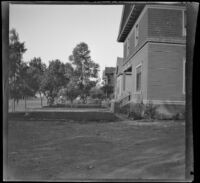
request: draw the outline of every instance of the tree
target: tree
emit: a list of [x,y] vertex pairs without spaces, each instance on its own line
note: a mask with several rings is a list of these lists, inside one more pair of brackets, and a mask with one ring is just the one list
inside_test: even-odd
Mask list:
[[79,96],[81,92],[77,86],[77,84],[75,80],[71,79],[69,83],[68,83],[66,88],[62,89],[61,94],[62,95],[68,99],[70,100],[72,106],[74,99],[75,99]]
[[23,54],[26,52],[25,43],[21,43],[19,39],[19,36],[15,29],[11,29],[9,33],[9,97],[12,99],[14,99],[14,111],[15,109],[15,101],[19,102],[18,101],[20,98],[20,89],[19,85],[20,81],[20,70],[22,59]]
[[83,42],[82,42],[76,46],[73,50],[72,55],[69,56],[69,60],[71,61],[75,68],[74,71],[74,77],[78,78],[77,79],[77,83],[79,88],[82,92],[81,93],[81,97],[84,103],[86,102],[86,99],[89,94],[90,89],[94,86],[95,86],[97,82],[98,81],[94,80],[98,78],[99,64],[94,62],[91,58],[90,55],[90,51],[87,44]]
[[69,79],[66,73],[66,69],[67,65],[66,65],[59,60],[52,60],[54,61],[50,61],[49,65],[44,74],[43,79],[41,83],[41,90],[45,95],[47,99],[48,105],[52,105],[54,102],[54,100],[58,93],[61,88],[65,88],[67,85],[69,81]]
[[110,98],[110,96],[113,92],[114,89],[113,86],[109,85],[105,84],[107,85],[102,86],[101,88],[106,96],[106,98]]
[[38,58],[34,57],[29,63],[29,69],[28,71],[31,76],[31,80],[30,80],[32,87],[34,91],[34,93],[37,93],[37,91],[40,95],[41,102],[41,106],[43,106],[42,101],[42,90],[41,85],[44,75],[44,73],[46,69],[46,66],[43,62],[42,64],[41,58]]
[[26,108],[26,101],[27,97],[32,96],[36,95],[35,94],[34,89],[32,87],[32,83],[31,81],[33,80],[32,75],[28,72],[29,68],[30,67],[26,64],[28,63],[22,62],[20,66],[20,71],[19,84],[20,94],[20,98],[23,98],[25,102],[25,110]]
[[90,92],[90,96],[94,99],[103,99],[104,97],[104,93],[102,89],[100,88],[95,87],[91,88]]

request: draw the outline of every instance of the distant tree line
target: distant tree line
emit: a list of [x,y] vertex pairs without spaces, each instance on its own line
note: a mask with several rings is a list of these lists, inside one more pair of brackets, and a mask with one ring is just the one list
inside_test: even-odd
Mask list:
[[18,34],[15,29],[11,29],[9,33],[9,98],[14,100],[14,104],[23,98],[26,106],[26,99],[29,97],[34,97],[38,93],[40,96],[41,102],[41,106],[43,105],[42,96],[44,95],[47,99],[47,104],[51,106],[54,104],[56,97],[63,96],[65,97],[73,103],[74,99],[75,99],[79,96],[83,104],[87,102],[87,97],[89,96],[95,99],[102,99],[106,97],[107,88],[105,86],[101,87],[97,87],[97,83],[99,82],[98,74],[99,70],[99,64],[94,62],[91,58],[89,49],[87,44],[83,42],[77,44],[72,53],[69,57],[69,62],[64,63],[57,59],[50,61],[48,67],[42,61],[40,57],[35,57],[28,62],[24,62],[22,58],[24,54],[27,50],[24,42],[20,42]]

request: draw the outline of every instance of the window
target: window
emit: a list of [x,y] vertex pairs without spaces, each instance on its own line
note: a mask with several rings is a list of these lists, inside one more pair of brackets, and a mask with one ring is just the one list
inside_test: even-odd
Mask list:
[[136,69],[136,85],[135,89],[136,87],[136,92],[140,92],[141,90],[141,75],[142,69],[141,71],[142,67],[141,64],[137,66]]
[[136,47],[138,43],[139,33],[139,27],[137,23],[135,30],[135,45]]
[[186,19],[187,15],[186,17],[186,12],[184,9],[182,12],[182,23],[183,27],[182,25],[183,32],[183,36],[186,36]]
[[184,95],[185,93],[185,80],[186,66],[186,61],[184,57],[183,62],[183,91],[182,89],[183,93]]

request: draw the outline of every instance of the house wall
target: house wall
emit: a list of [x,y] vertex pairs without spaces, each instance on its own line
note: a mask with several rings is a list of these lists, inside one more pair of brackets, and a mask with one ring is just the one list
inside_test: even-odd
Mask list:
[[110,74],[107,74],[107,84],[113,86],[114,86],[115,78],[114,77],[114,73]]
[[126,94],[130,92],[131,92],[132,86],[131,87],[132,83],[132,75],[126,74],[125,77],[126,77],[125,82],[126,82],[125,85],[125,90],[124,94]]
[[[182,102],[185,101],[185,96],[183,93],[183,58],[185,57],[185,53],[186,37],[183,33],[183,19],[185,7],[175,6],[151,5],[146,5],[128,35],[124,43],[124,62],[123,64],[124,70],[131,66],[132,66],[132,74],[130,83],[131,89],[131,102],[138,102],[151,100],[170,101],[178,101]],[[142,89],[141,93],[135,93],[136,72],[135,67],[141,63],[142,65],[142,81],[141,85]],[[137,46],[135,46],[135,28],[138,23],[139,27],[139,37]]]
[[[140,15],[138,19],[128,35],[124,43],[124,64],[130,56],[141,46],[146,39],[148,35],[148,12],[143,13],[145,14]],[[138,22],[139,28],[139,37],[137,46],[135,46],[135,26]],[[126,54],[128,49],[129,49],[129,54]],[[127,44],[129,47],[127,49]]]
[[[139,52],[132,57],[130,61],[131,61],[132,65],[132,74],[130,84],[129,84],[131,88],[131,96],[132,96],[131,100],[135,102],[135,101],[140,102],[140,100],[147,99],[147,79],[148,69],[147,71],[148,65],[148,44],[144,45]],[[140,64],[142,64],[142,68],[141,83],[141,93],[136,93],[136,87],[135,89],[136,83],[136,67]]]
[[184,101],[185,99],[185,94],[183,94],[183,58],[185,58],[186,50],[186,49],[185,45],[170,44],[154,43],[149,43],[148,61],[147,90],[147,99],[150,100],[159,100],[180,101]]
[[183,39],[185,39],[185,36],[183,36],[183,10],[181,9],[178,10],[174,9],[167,9],[161,8],[163,9],[153,8],[148,8],[148,37],[155,38],[171,38],[175,39],[172,41],[176,42],[176,40]]
[[[128,62],[133,55],[137,52],[140,47],[144,45],[146,41],[167,42],[180,43],[185,44],[186,38],[186,37],[183,33],[183,14],[184,16],[183,10],[185,10],[185,7],[166,6],[150,5],[146,5],[145,7],[138,18],[138,19],[132,28],[124,42],[124,64]],[[137,46],[135,46],[135,28],[138,23],[139,27],[139,37]]]
[[115,93],[116,99],[117,101],[119,99],[122,94],[122,75],[119,75],[117,78],[117,84]]

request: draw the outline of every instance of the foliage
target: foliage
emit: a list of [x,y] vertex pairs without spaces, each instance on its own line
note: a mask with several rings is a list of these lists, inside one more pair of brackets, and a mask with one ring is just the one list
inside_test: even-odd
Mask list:
[[81,92],[78,88],[76,84],[73,79],[68,83],[68,84],[66,88],[61,89],[60,94],[61,95],[65,97],[71,101],[71,105],[73,103],[74,99],[75,99],[79,96]]
[[129,117],[135,119],[133,120],[138,120],[143,118],[144,108],[144,104],[142,103],[137,103],[132,105],[131,104],[130,110]]
[[124,105],[124,106],[120,108],[120,113],[128,115],[127,114],[129,115],[130,111],[130,104],[128,104]]
[[97,82],[98,81],[88,81],[86,85],[85,86],[82,82],[78,82],[78,89],[81,91],[80,96],[81,99],[83,103],[86,103],[87,102],[87,98],[90,94],[90,92],[91,88],[95,87]]
[[86,99],[89,94],[90,89],[96,85],[98,76],[99,68],[99,64],[94,62],[91,58],[90,55],[90,51],[87,44],[83,42],[79,43],[81,44],[76,45],[76,46],[73,50],[72,55],[69,56],[69,59],[72,63],[74,67],[74,76],[77,80],[77,84],[78,88],[82,91],[80,96],[84,103],[86,102]]
[[29,71],[28,73],[29,68],[27,64],[28,63],[23,62],[21,63],[20,72],[19,84],[20,92],[20,96],[24,98],[28,96],[34,96],[35,93],[33,88],[32,87],[32,83],[30,81],[34,80],[32,79],[32,75],[30,75]]
[[29,63],[29,68],[28,72],[30,73],[32,80],[30,81],[32,85],[32,89],[33,88],[35,93],[37,92],[41,93],[41,84],[44,74],[44,73],[46,69],[46,66],[43,62],[42,64],[41,58],[38,58],[34,57]]
[[65,63],[64,67],[65,69],[65,74],[64,75],[67,81],[67,84],[69,82],[72,77],[74,79],[75,78],[74,74],[74,70],[71,64],[72,63]]
[[145,105],[144,117],[148,119],[155,119],[156,115],[157,106],[150,102]]
[[90,96],[94,99],[103,99],[105,97],[104,94],[104,93],[101,88],[98,88],[94,87],[92,88],[91,88],[90,92]]
[[173,120],[184,120],[185,118],[185,111],[180,111],[182,112],[178,112],[174,115],[172,117]]
[[109,85],[103,85],[101,88],[103,91],[107,98],[112,98],[110,97],[113,92],[114,88],[113,86]]
[[27,49],[26,50],[24,41],[22,44],[19,40],[19,36],[15,29],[11,29],[9,33],[9,75],[10,77],[14,77],[19,74],[19,71],[20,65],[22,61],[22,57],[24,53],[25,53]]
[[41,85],[41,89],[47,98],[47,101],[48,105],[52,105],[54,102],[55,98],[57,95],[60,89],[64,87],[68,84],[69,80],[66,75],[66,65],[59,60],[52,60],[54,61],[50,61],[49,65],[44,74],[43,81],[42,79]]
[[25,52],[26,52],[25,43],[20,42],[18,33],[17,33],[15,29],[11,29],[9,33],[9,97],[14,99],[14,102],[16,99],[18,103],[18,101],[22,96],[21,88],[22,84],[22,76],[19,75],[21,74],[20,72],[25,68],[21,69],[21,67],[23,67],[22,61],[22,57]]

